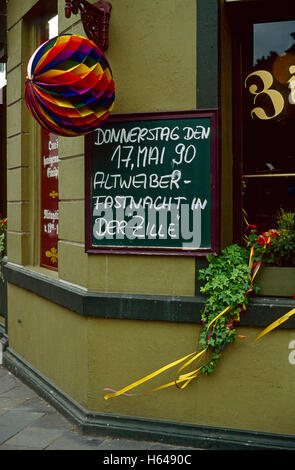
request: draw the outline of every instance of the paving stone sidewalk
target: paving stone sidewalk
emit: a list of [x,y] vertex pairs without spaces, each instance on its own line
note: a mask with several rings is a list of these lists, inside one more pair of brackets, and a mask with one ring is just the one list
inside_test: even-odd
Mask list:
[[133,451],[150,450],[193,450],[190,448],[174,446],[156,442],[136,441],[99,436],[95,437],[82,434],[75,425],[66,419],[55,409],[0,364],[0,450],[87,450],[122,451],[129,450]]

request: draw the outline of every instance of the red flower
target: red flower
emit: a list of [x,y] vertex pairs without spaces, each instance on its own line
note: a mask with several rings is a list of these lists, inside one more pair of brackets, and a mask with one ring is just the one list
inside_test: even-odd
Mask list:
[[277,237],[279,236],[279,232],[275,229],[271,229],[267,232],[265,232],[257,238],[258,243],[262,246],[269,245],[273,244],[272,243],[272,239]]
[[266,236],[266,232],[264,233],[263,234],[259,236],[257,240],[260,245],[263,246],[269,243],[270,240],[268,236]]
[[279,232],[275,229],[271,229],[268,233],[270,237],[275,238],[279,236]]

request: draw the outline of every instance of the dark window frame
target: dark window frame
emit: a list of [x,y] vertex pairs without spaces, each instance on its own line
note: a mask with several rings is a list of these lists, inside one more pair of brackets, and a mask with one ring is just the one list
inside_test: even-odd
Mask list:
[[244,79],[243,71],[247,69],[247,55],[245,51],[252,50],[253,45],[252,36],[252,24],[266,22],[295,20],[295,2],[288,0],[281,0],[279,9],[277,2],[273,0],[240,0],[242,1],[227,2],[226,7],[230,22],[232,35],[232,72],[233,94],[233,126],[232,130],[233,144],[233,241],[239,243],[242,241],[243,231],[245,227],[243,218],[242,207],[242,192],[241,188],[242,180],[242,173],[243,151],[242,147],[243,137],[243,113],[244,113],[242,96]]

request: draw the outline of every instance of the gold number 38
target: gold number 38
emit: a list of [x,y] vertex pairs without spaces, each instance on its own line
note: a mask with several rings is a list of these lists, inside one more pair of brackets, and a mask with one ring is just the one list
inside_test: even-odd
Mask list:
[[255,105],[257,98],[261,95],[267,95],[271,99],[273,106],[274,110],[274,114],[268,116],[265,112],[263,108],[259,107],[254,107],[251,112],[251,116],[256,115],[260,119],[266,120],[275,118],[277,116],[281,113],[284,107],[284,99],[280,92],[271,88],[273,82],[273,78],[270,72],[262,70],[249,74],[245,80],[245,87],[247,87],[247,81],[250,77],[254,76],[258,76],[260,78],[263,88],[258,92],[258,86],[255,84],[250,85],[249,90],[251,94],[255,95],[254,100]]

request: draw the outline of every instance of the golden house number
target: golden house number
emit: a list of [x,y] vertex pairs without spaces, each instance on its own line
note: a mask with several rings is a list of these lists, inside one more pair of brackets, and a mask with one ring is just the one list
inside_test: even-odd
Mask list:
[[[251,116],[253,119],[254,115],[260,119],[265,120],[272,119],[276,117],[283,111],[284,105],[284,98],[282,94],[278,91],[272,88],[273,82],[273,77],[271,73],[267,71],[263,70],[258,70],[248,75],[245,80],[245,87],[247,87],[247,82],[250,77],[258,77],[261,83],[261,87],[259,87],[255,84],[249,85],[249,91],[254,97],[254,106],[256,103],[256,101],[259,96],[267,95],[271,101],[273,106],[274,112],[272,115],[267,115],[264,109],[258,106],[254,107],[251,111]],[[295,75],[293,75],[288,81],[291,92],[289,96],[289,101],[291,104],[295,104]],[[290,75],[295,73],[295,65],[291,65],[289,68]]]

